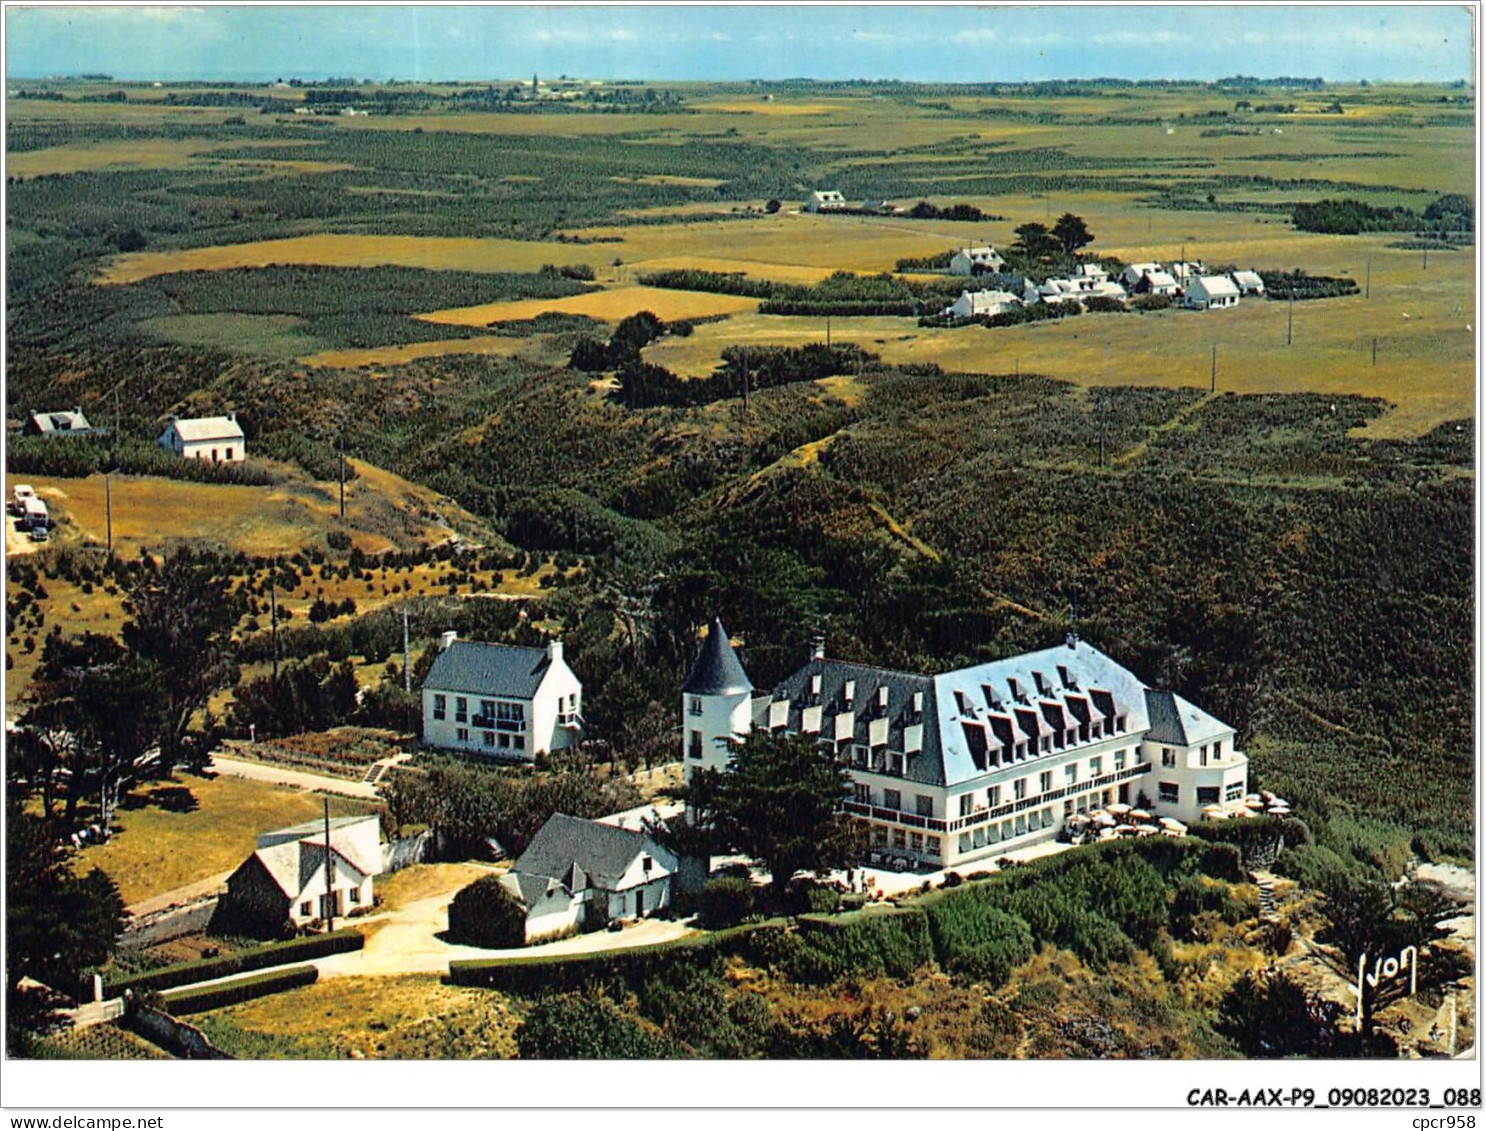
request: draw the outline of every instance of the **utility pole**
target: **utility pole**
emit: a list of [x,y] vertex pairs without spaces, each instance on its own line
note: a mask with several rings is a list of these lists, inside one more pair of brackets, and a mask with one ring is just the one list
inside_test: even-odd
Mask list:
[[1216,389],[1216,368],[1218,348],[1215,341],[1212,346],[1210,380],[1210,391],[1215,393]]
[[1368,260],[1366,266],[1365,299],[1370,299],[1370,260]]
[[1427,271],[1428,249],[1427,244],[1423,249],[1422,270]]
[[1371,354],[1372,366],[1376,367],[1377,359],[1377,350],[1378,338],[1372,337]]
[[338,439],[339,453],[338,463],[339,481],[339,517],[344,521],[345,515],[345,466],[344,439],[342,434]]
[[272,673],[273,681],[277,681],[279,673],[279,652],[277,632],[276,597],[276,581],[277,559],[273,558],[270,562],[269,593],[271,612],[271,635]]
[[828,349],[831,348],[831,344],[832,340],[831,335],[831,318],[830,314],[826,314],[826,344]]
[[747,352],[745,347],[742,352],[742,394],[744,415],[747,417],[749,413],[749,380]]
[[326,887],[325,904],[327,934],[334,931],[335,903],[333,885],[333,864],[331,842],[331,834],[328,795],[324,799],[324,812]]
[[1287,313],[1287,346],[1291,345],[1293,340],[1293,320],[1294,298],[1293,290],[1289,297]]
[[402,607],[403,653],[403,685],[405,693],[410,693],[411,688],[410,681],[410,656],[409,633],[409,621],[406,601],[404,601]]
[[105,482],[106,528],[107,554],[112,558],[112,523],[111,500],[111,472],[105,472],[104,476]]

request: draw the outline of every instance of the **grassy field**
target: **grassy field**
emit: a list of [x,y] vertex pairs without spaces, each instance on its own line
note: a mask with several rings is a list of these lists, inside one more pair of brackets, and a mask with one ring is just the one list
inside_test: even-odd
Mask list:
[[445,985],[435,976],[411,975],[385,978],[340,978],[199,1015],[191,1019],[220,1047],[241,1059],[366,1058],[503,1059],[515,1056],[514,1030],[519,1017],[505,997],[488,990]]
[[[310,820],[323,813],[322,795],[222,775],[208,778],[181,772],[174,780],[145,786],[135,791],[119,810],[113,838],[109,843],[85,849],[74,858],[78,870],[101,867],[118,885],[127,905],[132,904],[232,869],[253,851],[256,834]],[[330,797],[331,813],[338,816],[367,812],[370,807],[348,799]]]
[[570,298],[526,300],[503,302],[431,312],[422,316],[427,321],[451,325],[486,326],[494,323],[526,320],[548,312],[585,315],[604,321],[617,322],[632,314],[647,310],[668,321],[756,310],[757,300],[743,297],[635,286],[620,286]]
[[[175,541],[206,541],[255,555],[292,554],[307,545],[323,542],[326,530],[340,527],[336,483],[316,483],[299,475],[273,486],[222,485],[142,476],[115,476],[110,489],[115,553],[130,555]],[[346,530],[360,549],[368,553],[444,542],[453,528],[475,529],[479,521],[426,489],[360,461],[348,460],[358,474],[346,484]],[[58,541],[83,540],[103,545],[108,534],[104,476],[96,475],[81,479],[7,475],[7,494],[15,482],[29,482],[47,503],[53,517],[62,527]],[[428,513],[442,514],[447,526],[427,519]]]

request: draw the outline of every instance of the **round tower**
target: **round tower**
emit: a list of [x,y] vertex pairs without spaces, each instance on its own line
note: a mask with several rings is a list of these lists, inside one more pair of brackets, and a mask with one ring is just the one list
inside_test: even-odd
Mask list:
[[686,781],[690,781],[696,770],[703,767],[720,770],[726,767],[730,757],[728,740],[745,735],[751,727],[751,699],[753,688],[720,620],[716,619],[707,633],[699,653],[682,685],[682,752]]

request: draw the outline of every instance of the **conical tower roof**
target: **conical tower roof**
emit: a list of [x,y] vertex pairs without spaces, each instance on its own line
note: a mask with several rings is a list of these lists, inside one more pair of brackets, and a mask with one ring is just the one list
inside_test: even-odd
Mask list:
[[715,619],[704,641],[700,652],[682,685],[683,693],[702,695],[732,695],[750,692],[753,688],[720,620]]

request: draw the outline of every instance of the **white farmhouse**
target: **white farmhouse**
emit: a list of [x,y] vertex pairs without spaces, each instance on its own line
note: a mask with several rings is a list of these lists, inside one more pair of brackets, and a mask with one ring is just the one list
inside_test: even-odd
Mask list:
[[1146,273],[1137,281],[1133,288],[1135,293],[1171,297],[1176,296],[1179,290],[1178,283],[1170,273],[1158,269]]
[[[373,904],[373,877],[382,871],[379,817],[371,815],[334,818],[329,823],[329,853],[327,849],[325,822],[317,820],[257,836],[255,852],[228,878],[223,910],[237,927],[257,933],[275,934],[287,921],[299,928],[313,921],[342,916]],[[327,891],[327,866],[331,872]]]
[[1265,287],[1262,277],[1256,272],[1249,270],[1240,270],[1232,273],[1230,277],[1243,295],[1264,295]]
[[944,309],[943,315],[964,319],[979,316],[993,316],[1020,306],[1022,302],[1015,296],[1003,291],[982,290],[973,292],[964,290],[955,302]]
[[817,190],[812,192],[803,205],[804,211],[808,213],[817,213],[844,210],[849,206],[840,191],[830,190]]
[[75,408],[69,411],[32,412],[22,426],[20,434],[28,436],[66,437],[89,436],[94,431],[80,408]]
[[1200,818],[1206,805],[1239,806],[1247,792],[1247,757],[1235,748],[1233,729],[1172,693],[1151,688],[1112,659],[1071,634],[1062,646],[939,674],[908,673],[828,659],[818,644],[809,662],[767,693],[756,695],[720,624],[714,624],[683,687],[686,770],[727,765],[728,740],[753,727],[814,736],[849,767],[855,793],[845,809],[864,824],[874,860],[892,866],[946,868],[970,864],[1055,837],[1068,817],[1117,802],[1148,807],[1157,814],[1188,822]]
[[224,416],[184,419],[172,416],[158,442],[163,447],[186,459],[207,459],[215,463],[242,462],[245,458],[245,443],[244,434],[233,413],[229,412]]
[[540,754],[574,745],[581,731],[581,683],[564,661],[562,642],[553,640],[544,649],[459,640],[454,632],[444,633],[441,650],[422,685],[423,741],[430,746],[464,751],[504,759],[530,761]]
[[1195,310],[1223,309],[1237,306],[1240,301],[1240,291],[1232,280],[1225,276],[1198,276],[1191,281],[1186,292],[1186,305]]
[[672,879],[679,865],[675,856],[644,833],[558,813],[550,817],[500,882],[527,907],[526,936],[527,943],[571,931],[600,929],[614,921],[645,917],[671,905]]
[[1162,271],[1162,264],[1154,262],[1127,265],[1120,277],[1122,282],[1128,287],[1133,288],[1137,286],[1146,275]]
[[968,276],[1001,272],[1006,265],[1003,257],[991,246],[960,248],[950,259],[949,274],[959,276]]

